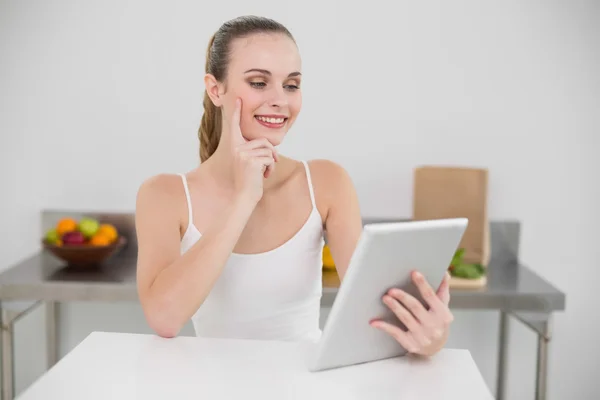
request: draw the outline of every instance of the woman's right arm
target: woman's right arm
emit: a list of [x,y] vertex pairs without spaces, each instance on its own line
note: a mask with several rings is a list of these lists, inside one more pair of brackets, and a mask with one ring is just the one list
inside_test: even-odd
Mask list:
[[182,200],[175,195],[178,191],[169,190],[173,178],[165,175],[159,175],[144,182],[138,191],[135,218],[138,246],[137,275],[137,290],[143,310],[150,327],[159,335],[165,337],[174,337],[197,310],[208,295],[232,251],[248,220],[253,211],[255,204],[239,195],[213,222],[198,241],[184,254],[180,256],[180,207],[175,206]]

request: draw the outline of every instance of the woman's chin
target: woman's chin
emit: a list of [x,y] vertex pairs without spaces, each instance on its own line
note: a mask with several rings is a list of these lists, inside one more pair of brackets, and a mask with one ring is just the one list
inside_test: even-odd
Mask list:
[[270,132],[257,132],[253,134],[247,135],[243,135],[248,141],[260,139],[267,139],[273,146],[277,146],[281,144],[287,132],[283,131],[279,132],[272,131]]

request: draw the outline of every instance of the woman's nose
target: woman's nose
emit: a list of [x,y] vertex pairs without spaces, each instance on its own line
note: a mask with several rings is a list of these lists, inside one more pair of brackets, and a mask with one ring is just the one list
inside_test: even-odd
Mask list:
[[271,96],[269,100],[269,105],[273,107],[285,107],[287,104],[287,96],[283,88],[279,88],[275,87],[270,92]]

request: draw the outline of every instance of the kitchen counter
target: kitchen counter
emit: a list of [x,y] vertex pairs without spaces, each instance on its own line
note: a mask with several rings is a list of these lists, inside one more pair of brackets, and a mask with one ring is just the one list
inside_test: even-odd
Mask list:
[[[13,331],[15,322],[39,303],[46,307],[47,324],[46,331],[49,367],[57,361],[56,343],[57,339],[56,303],[76,301],[138,302],[135,280],[137,256],[136,252],[134,219],[131,213],[87,213],[85,214],[116,225],[130,240],[128,247],[100,268],[79,270],[67,268],[48,252],[41,251],[19,262],[0,274],[0,301],[2,306],[0,316],[3,328],[1,332],[2,360],[4,367],[2,371],[2,400],[11,399],[14,387],[13,362]],[[490,225],[491,246],[492,252],[488,269],[487,286],[476,289],[452,289],[450,307],[454,309],[487,310],[498,310],[500,315],[498,349],[497,399],[502,400],[505,395],[506,358],[508,353],[508,316],[513,317],[535,332],[538,337],[536,372],[536,399],[543,399],[545,395],[548,353],[548,346],[551,339],[551,317],[554,312],[565,310],[566,295],[519,260],[520,225],[518,221],[492,221]],[[339,285],[339,280],[335,271],[325,270],[323,274],[323,286],[322,307],[327,308],[333,304]],[[82,213],[58,211],[44,211],[42,215],[42,232],[54,224],[63,216],[82,217]],[[364,222],[390,222],[398,219],[384,219],[365,218]]]
[[18,400],[39,400],[52,399],[71,400],[140,399],[149,400],[178,399],[278,399],[322,399],[369,400],[373,399],[466,400],[493,400],[468,350],[445,349],[432,358],[400,357],[314,373],[305,370],[303,343],[182,337],[167,339],[152,335],[94,332],[22,393]]
[[[72,301],[138,301],[137,291],[135,282],[136,254],[129,249],[98,268],[80,270],[67,268],[58,260],[46,251],[35,254],[0,274],[0,299],[4,301],[13,300],[35,300],[65,302]],[[492,260],[489,267],[488,283],[485,287],[477,289],[451,289],[451,307],[466,309],[494,310],[503,309],[512,311],[547,312],[565,309],[565,295],[530,269],[513,260],[504,262]],[[336,270],[324,270],[322,306],[329,307],[333,304],[340,282]]]

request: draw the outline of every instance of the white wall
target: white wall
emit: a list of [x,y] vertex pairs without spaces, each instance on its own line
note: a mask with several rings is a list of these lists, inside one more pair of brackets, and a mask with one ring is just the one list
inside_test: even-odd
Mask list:
[[[297,38],[304,61],[304,109],[281,151],[298,158],[330,158],[346,166],[356,183],[364,216],[410,216],[411,169],[422,162],[490,167],[491,218],[519,218],[524,224],[521,258],[538,273],[567,292],[567,312],[556,316],[550,359],[549,399],[588,399],[600,389],[597,378],[600,351],[594,348],[600,321],[595,294],[599,278],[598,213],[600,163],[596,157],[600,124],[600,6],[594,1],[492,2],[460,0],[449,2],[372,2],[341,6],[342,2],[320,2],[311,7],[300,3],[262,0],[249,3],[151,2],[129,1],[36,1],[0,3],[0,247],[0,267],[4,268],[38,249],[38,216],[41,208],[133,210],[137,187],[149,174],[184,171],[197,164],[197,128],[202,112],[204,53],[209,36],[225,20],[247,12],[271,16],[288,25]],[[69,351],[93,329],[148,332],[138,305],[81,303],[61,306],[60,355]],[[470,349],[491,389],[495,390],[497,313],[458,312],[449,346]],[[512,324],[508,399],[532,399],[535,362],[535,336],[517,323]],[[17,326],[17,392],[30,384],[44,370],[42,313],[36,311]]]

